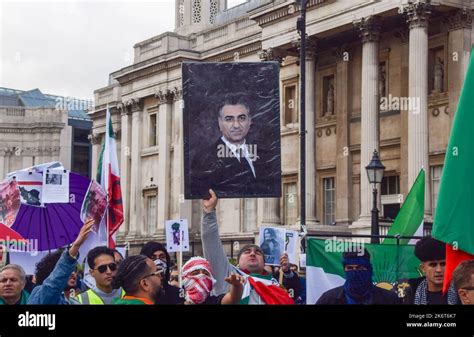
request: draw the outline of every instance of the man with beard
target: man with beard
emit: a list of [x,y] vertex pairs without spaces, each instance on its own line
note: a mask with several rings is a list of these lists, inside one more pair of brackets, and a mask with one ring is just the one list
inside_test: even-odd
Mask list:
[[163,276],[165,271],[163,268],[159,267],[149,258],[143,255],[136,255],[124,259],[120,265],[116,276],[113,282],[113,287],[118,288],[122,287],[126,294],[121,298],[113,300],[113,304],[128,305],[146,305],[161,304],[156,302],[162,287]]
[[344,267],[345,277],[346,280],[344,285],[327,291],[320,297],[316,304],[344,305],[345,304],[363,304],[367,305],[376,304],[401,304],[396,294],[384,289],[378,287],[374,285],[372,280],[373,272],[372,265],[370,261],[370,254],[364,248],[364,253],[361,257],[358,252],[347,251],[343,253],[343,259],[342,263]]
[[162,290],[159,294],[159,298],[156,299],[156,302],[162,304],[184,304],[184,297],[180,291],[178,287],[173,286],[169,284],[170,276],[171,259],[164,245],[160,243],[154,241],[150,241],[145,244],[142,248],[140,254],[152,259],[157,266],[162,268],[165,270],[164,274],[164,278],[162,286]]

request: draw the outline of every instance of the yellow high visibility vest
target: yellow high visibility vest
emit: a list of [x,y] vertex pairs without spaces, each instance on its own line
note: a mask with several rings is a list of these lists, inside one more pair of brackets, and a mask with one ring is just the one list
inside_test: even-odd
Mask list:
[[[87,291],[80,294],[73,299],[77,300],[80,304],[89,305],[104,305],[104,303],[101,297],[95,293],[92,289],[87,290]],[[123,298],[125,294],[125,292],[122,288],[121,293],[121,298]]]

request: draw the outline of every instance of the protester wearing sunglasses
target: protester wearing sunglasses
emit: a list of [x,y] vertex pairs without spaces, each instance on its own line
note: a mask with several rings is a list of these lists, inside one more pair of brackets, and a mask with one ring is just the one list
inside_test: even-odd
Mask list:
[[121,288],[117,289],[112,289],[112,283],[117,271],[118,266],[115,261],[114,250],[101,245],[89,251],[87,258],[87,262],[90,268],[90,274],[95,281],[95,287],[93,284],[91,288],[70,300],[71,304],[91,304],[96,305],[111,304],[114,299],[120,298],[124,295],[124,291]]
[[156,265],[151,259],[143,255],[131,256],[123,260],[118,269],[118,271],[113,283],[114,288],[122,287],[126,295],[119,299],[115,299],[113,303],[123,305],[144,305],[163,304],[156,301],[161,293],[164,280],[165,269]]

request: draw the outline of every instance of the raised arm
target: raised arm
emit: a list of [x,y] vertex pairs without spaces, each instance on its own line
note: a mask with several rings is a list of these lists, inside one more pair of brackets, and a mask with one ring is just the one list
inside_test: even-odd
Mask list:
[[228,260],[220,239],[215,208],[217,204],[218,199],[214,191],[210,190],[211,198],[208,200],[203,200],[203,213],[201,225],[201,234],[204,257],[209,261],[213,270],[213,274],[217,282],[214,287],[213,292],[217,295],[228,293],[229,285],[225,280],[232,270],[232,267]]

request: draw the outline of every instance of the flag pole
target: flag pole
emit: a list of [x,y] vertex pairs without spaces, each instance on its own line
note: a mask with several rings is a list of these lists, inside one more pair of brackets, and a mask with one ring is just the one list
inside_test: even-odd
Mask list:
[[182,286],[182,276],[181,278],[182,272],[182,234],[181,225],[180,223],[179,234],[179,239],[180,241],[178,255],[178,264],[179,288],[183,287]]
[[[107,203],[106,212],[106,235],[107,247],[110,248],[109,227],[109,206],[110,198],[108,186],[109,184],[108,178],[109,176],[108,171],[105,172],[106,186]],[[110,113],[109,106],[107,103],[106,118],[107,118],[106,125],[106,137],[110,137],[111,135],[109,134],[110,130],[110,126],[111,118]],[[110,157],[107,162],[108,164],[110,161]],[[110,148],[106,150],[110,151]],[[106,169],[108,170],[108,166]]]

